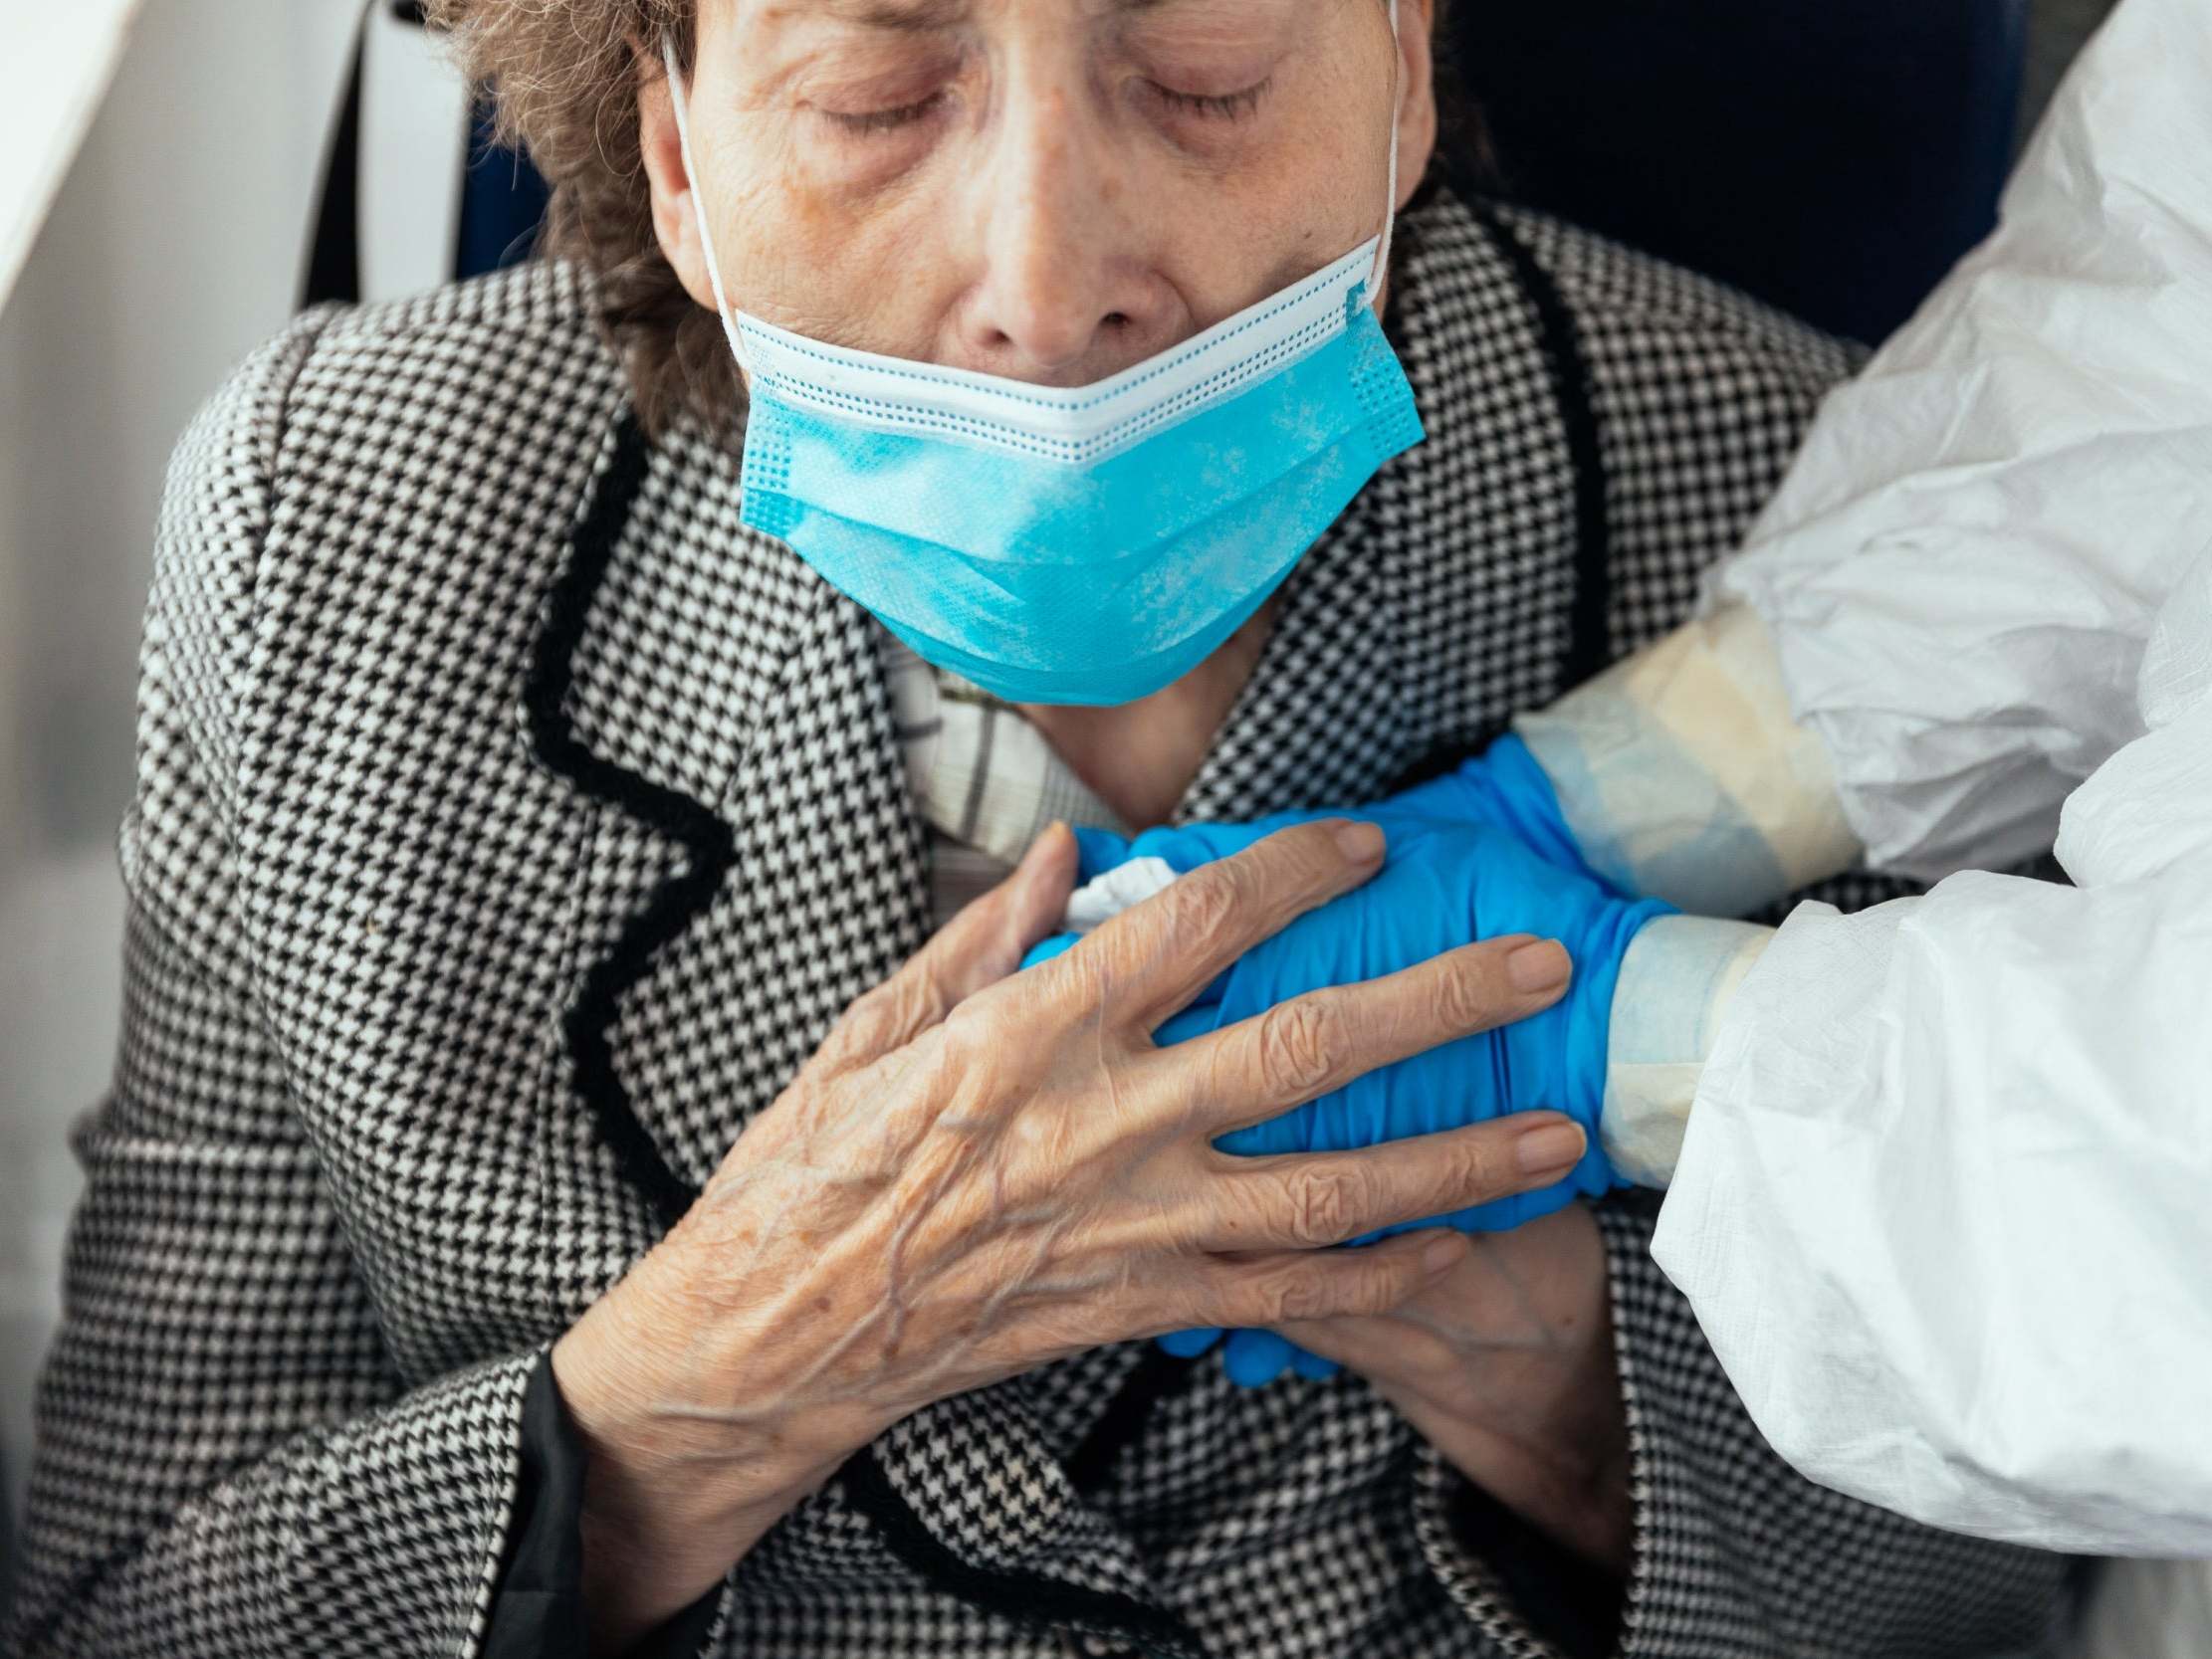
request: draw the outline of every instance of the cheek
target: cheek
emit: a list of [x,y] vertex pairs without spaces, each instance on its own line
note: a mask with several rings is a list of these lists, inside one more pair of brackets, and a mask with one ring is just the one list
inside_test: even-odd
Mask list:
[[1278,103],[1260,135],[1208,170],[1203,200],[1185,199],[1182,211],[1190,246],[1208,248],[1210,262],[1224,273],[1242,272],[1246,285],[1229,311],[1334,260],[1381,231],[1386,207],[1391,102],[1386,91],[1389,57],[1356,49],[1366,43],[1352,40],[1339,53],[1309,53],[1298,70],[1283,74]]
[[1347,172],[1342,142],[1314,142],[1300,135],[1273,143],[1229,174],[1183,193],[1178,223],[1168,239],[1202,322],[1209,325],[1285,287],[1348,252],[1379,230],[1384,190],[1379,175],[1372,187]]
[[810,163],[795,145],[757,146],[743,160],[745,184],[727,194],[722,221],[730,224],[723,266],[734,306],[774,322],[833,342],[903,356],[928,356],[935,336],[934,321],[957,290],[956,262],[950,257],[947,227],[958,220],[955,199],[927,167],[873,189],[856,189],[850,178]]

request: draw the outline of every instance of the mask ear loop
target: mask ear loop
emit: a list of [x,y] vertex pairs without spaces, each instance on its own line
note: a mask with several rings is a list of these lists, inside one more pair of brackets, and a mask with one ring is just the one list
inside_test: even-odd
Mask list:
[[1387,271],[1396,218],[1399,150],[1399,135],[1405,91],[1402,57],[1400,49],[1398,0],[1388,0],[1388,14],[1393,42],[1394,103],[1388,151],[1385,215],[1374,264],[1366,285],[1371,305],[1380,298],[1382,280]]
[[[715,248],[704,211],[699,172],[695,162],[688,119],[686,89],[672,35],[663,33],[662,50],[683,160],[693,199],[695,221],[719,316],[738,365],[750,376],[752,370],[745,344],[724,289]],[[1392,169],[1395,177],[1396,138],[1394,125]],[[1396,0],[1392,0],[1394,19]]]

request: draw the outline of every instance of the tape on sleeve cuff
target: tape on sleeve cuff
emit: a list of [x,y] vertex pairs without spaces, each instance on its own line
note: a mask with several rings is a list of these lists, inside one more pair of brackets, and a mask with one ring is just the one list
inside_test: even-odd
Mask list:
[[1600,1130],[1604,1151],[1622,1177],[1643,1186],[1665,1188],[1675,1169],[1703,1066],[1731,998],[1773,937],[1773,929],[1704,918],[1672,916],[1656,919],[1639,933],[1624,957],[1609,1024],[1608,1066]]

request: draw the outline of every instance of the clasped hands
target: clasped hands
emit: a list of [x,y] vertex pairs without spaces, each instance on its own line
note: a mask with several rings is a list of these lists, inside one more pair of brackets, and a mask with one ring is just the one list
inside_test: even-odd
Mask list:
[[[1506,1232],[1616,1184],[1596,1134],[1604,1089],[1610,1009],[1621,960],[1633,935],[1665,905],[1621,897],[1588,871],[1562,822],[1548,782],[1518,741],[1508,738],[1485,755],[1391,799],[1344,814],[1375,823],[1388,837],[1385,865],[1372,880],[1320,909],[1307,913],[1239,959],[1154,1035],[1163,1047],[1217,1032],[1317,989],[1379,979],[1478,939],[1534,935],[1506,961],[1528,990],[1551,990],[1560,977],[1558,952],[1539,940],[1558,940],[1572,960],[1573,984],[1555,1003],[1523,1020],[1473,1033],[1356,1078],[1283,1116],[1219,1137],[1217,1146],[1237,1154],[1336,1151],[1396,1141],[1523,1111],[1546,1108],[1574,1118],[1588,1132],[1588,1150],[1557,1185],[1366,1235],[1440,1223],[1478,1234]],[[1149,865],[1152,886],[1241,851],[1275,831],[1325,815],[1294,812],[1242,825],[1211,824],[1148,831],[1132,840],[1101,831],[1079,830],[1081,880],[1092,894]],[[1272,1331],[1246,1329],[1229,1333],[1222,1359],[1230,1377],[1249,1386],[1268,1382],[1287,1366],[1313,1378],[1333,1373],[1335,1361]],[[1201,1327],[1161,1339],[1180,1355],[1202,1353],[1222,1334]],[[1029,965],[1071,948],[1077,935],[1064,933],[1035,947]]]
[[[553,1346],[553,1372],[585,1449],[584,1575],[594,1641],[616,1649],[694,1600],[851,1454],[927,1402],[988,1385],[1089,1348],[1195,1328],[1263,1329],[1356,1367],[1466,1475],[1585,1553],[1617,1562],[1626,1549],[1625,1427],[1613,1374],[1602,1247],[1580,1204],[1472,1241],[1422,1217],[1516,1219],[1512,1195],[1604,1180],[1584,1148],[1603,1076],[1584,1039],[1602,1020],[1594,984],[1635,919],[1593,882],[1528,850],[1542,839],[1466,819],[1472,776],[1355,818],[1181,834],[1191,871],[1035,968],[1020,963],[1058,925],[1080,872],[1074,838],[1050,831],[1011,879],[958,916],[897,973],[853,1004],[780,1097],[738,1135],[694,1207]],[[1301,924],[1354,897],[1326,926]]]

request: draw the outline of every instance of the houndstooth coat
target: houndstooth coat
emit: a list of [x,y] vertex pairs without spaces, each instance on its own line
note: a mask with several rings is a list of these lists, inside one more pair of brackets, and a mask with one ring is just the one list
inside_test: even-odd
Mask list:
[[[194,421],[174,460],[143,642],[139,784],[120,839],[130,906],[125,1026],[111,1093],[78,1136],[91,1185],[72,1238],[66,1324],[42,1386],[33,1512],[11,1642],[31,1656],[466,1655],[480,1647],[515,1514],[525,1386],[550,1342],[645,1252],[852,999],[922,940],[928,877],[866,616],[738,518],[734,463],[696,432],[643,439],[577,270],[544,263],[395,306],[314,311],[257,353]],[[1275,633],[1181,807],[1185,817],[1236,817],[1372,796],[1668,625],[1771,488],[1844,351],[1743,301],[1551,222],[1436,192],[1404,224],[1392,326],[1431,436],[1382,472],[1295,571]],[[1212,1362],[1170,1367],[1125,1344],[923,1409],[772,1532],[729,1577],[705,1651],[780,1658],[1097,1653],[1426,1656],[1547,1653],[1498,1575],[1450,1524],[1453,1473],[1357,1377],[1234,1389]],[[1782,1467],[1744,1416],[1684,1306],[1649,1260],[1644,1210],[1603,1208],[1638,1521],[1622,1641],[1632,1656],[1978,1655],[2023,1642],[2044,1625],[2059,1577],[2054,1557],[1940,1536],[1810,1485]]]

